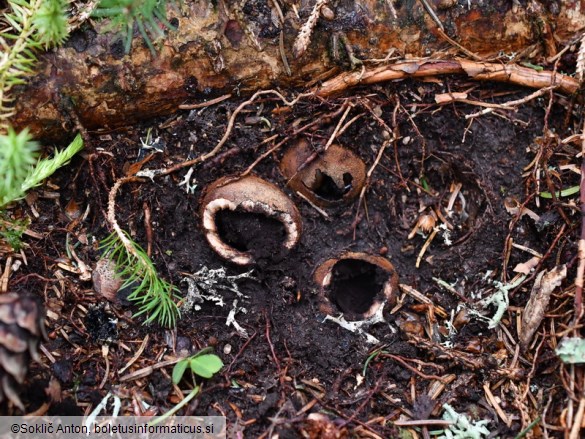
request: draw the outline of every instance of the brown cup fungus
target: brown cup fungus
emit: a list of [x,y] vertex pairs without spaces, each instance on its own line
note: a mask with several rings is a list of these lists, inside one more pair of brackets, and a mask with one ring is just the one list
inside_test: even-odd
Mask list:
[[246,265],[269,259],[280,259],[298,243],[302,226],[300,214],[291,200],[276,186],[255,176],[248,176],[242,178],[224,177],[208,186],[203,195],[200,211],[206,238],[212,248],[223,258],[239,265]]
[[366,167],[363,161],[351,151],[337,144],[331,144],[328,149],[317,155],[314,150],[306,139],[301,139],[287,150],[280,164],[281,172],[288,181],[289,187],[303,195],[316,205],[327,207],[338,205],[351,201],[357,197],[365,183],[366,177]]
[[315,270],[314,279],[321,289],[321,310],[325,313],[330,315],[341,311],[348,320],[365,320],[375,315],[383,304],[394,305],[398,288],[398,276],[394,267],[385,257],[356,252],[347,252],[336,258],[329,259],[323,263]]

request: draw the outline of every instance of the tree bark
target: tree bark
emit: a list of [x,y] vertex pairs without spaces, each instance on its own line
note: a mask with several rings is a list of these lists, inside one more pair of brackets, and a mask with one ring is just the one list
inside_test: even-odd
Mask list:
[[[53,140],[75,129],[72,120],[78,119],[86,129],[113,128],[129,125],[154,116],[169,114],[177,110],[180,104],[202,102],[224,93],[246,93],[263,88],[312,89],[323,96],[342,91],[345,87],[363,82],[375,72],[391,69],[397,58],[410,68],[402,68],[399,76],[375,77],[381,80],[446,73],[465,73],[477,79],[494,79],[487,74],[472,74],[457,60],[461,57],[480,63],[491,73],[510,58],[536,63],[549,63],[565,45],[576,41],[585,24],[585,8],[580,1],[521,0],[519,5],[510,0],[472,1],[469,8],[463,0],[428,0],[443,27],[443,31],[418,0],[330,0],[322,10],[305,47],[294,46],[300,31],[314,9],[315,1],[263,0],[186,0],[182,13],[171,6],[168,16],[179,30],[169,32],[155,57],[137,34],[130,54],[124,54],[122,44],[123,35],[103,32],[107,23],[96,22],[73,34],[66,46],[42,56],[36,74],[28,84],[16,90],[16,114],[10,122],[18,128],[29,127],[37,138]],[[538,81],[518,84],[537,87],[549,85],[561,78],[560,91],[574,93],[579,85],[573,78],[542,71]],[[430,57],[443,60],[443,66],[455,61],[455,70],[425,71],[428,61],[403,61],[421,57]],[[505,69],[496,80],[512,80]],[[521,75],[540,74],[533,70],[520,68]]]

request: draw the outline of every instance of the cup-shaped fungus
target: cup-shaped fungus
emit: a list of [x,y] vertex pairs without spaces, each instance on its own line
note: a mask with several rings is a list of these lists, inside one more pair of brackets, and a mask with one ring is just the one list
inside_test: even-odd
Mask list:
[[255,176],[247,176],[242,178],[230,177],[223,177],[211,184],[204,192],[200,209],[205,236],[211,247],[223,258],[239,265],[246,265],[269,259],[280,259],[297,244],[301,234],[301,217],[294,203],[276,186]]
[[329,259],[323,263],[315,270],[314,279],[320,288],[322,311],[330,315],[341,311],[348,320],[364,320],[374,315],[385,304],[392,306],[395,302],[398,289],[398,275],[393,265],[385,257],[358,252],[347,252],[336,258]]
[[303,195],[316,205],[327,207],[345,203],[350,201],[357,197],[365,183],[366,177],[366,167],[363,161],[351,151],[337,144],[331,144],[327,150],[317,154],[306,139],[301,139],[289,148],[285,153],[280,163],[281,172],[288,181],[289,187]]

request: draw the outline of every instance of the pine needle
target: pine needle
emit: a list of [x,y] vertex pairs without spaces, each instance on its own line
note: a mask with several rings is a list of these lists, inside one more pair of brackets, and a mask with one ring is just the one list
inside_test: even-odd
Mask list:
[[0,58],[0,123],[13,115],[12,100],[8,95],[13,86],[24,83],[23,76],[30,73],[32,64],[36,60],[32,50],[40,48],[40,43],[34,40],[35,29],[33,25],[34,15],[40,8],[43,0],[33,0],[29,3],[22,0],[12,0],[8,1],[13,12],[5,14],[5,18],[11,28],[0,32],[0,43],[3,48]]
[[22,191],[26,192],[32,188],[39,185],[42,181],[54,173],[59,168],[67,164],[75,154],[79,152],[83,147],[83,141],[81,136],[79,133],[68,147],[61,151],[57,151],[54,155],[53,158],[43,159],[38,162],[26,179],[22,184]]

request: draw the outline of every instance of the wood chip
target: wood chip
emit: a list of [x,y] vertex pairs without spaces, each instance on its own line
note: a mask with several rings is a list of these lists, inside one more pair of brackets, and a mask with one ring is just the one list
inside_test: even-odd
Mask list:
[[541,258],[535,256],[525,262],[517,264],[513,270],[514,272],[529,275],[533,269],[537,266]]

